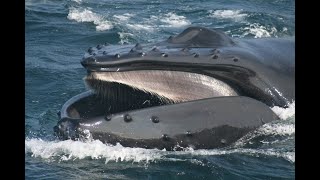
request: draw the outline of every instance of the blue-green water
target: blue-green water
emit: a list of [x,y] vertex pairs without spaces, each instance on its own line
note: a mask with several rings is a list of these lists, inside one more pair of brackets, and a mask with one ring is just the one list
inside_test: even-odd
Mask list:
[[133,44],[140,42],[144,43],[162,40],[171,35],[175,35],[189,26],[198,25],[210,28],[221,28],[229,35],[236,38],[254,38],[295,36],[295,2],[291,0],[249,0],[245,1],[235,0],[221,0],[217,1],[201,0],[197,1],[185,0],[133,0],[129,1],[121,0],[99,0],[95,1],[83,0],[25,0],[25,7],[25,75],[26,79],[25,106],[25,173],[26,179],[294,179],[295,171],[295,107],[294,103],[287,109],[272,108],[282,117],[281,121],[265,125],[253,133],[240,140],[234,146],[224,149],[202,150],[188,150],[180,152],[170,152],[159,150],[150,150],[138,148],[125,148],[120,145],[114,146],[105,145],[98,141],[89,142],[59,141],[53,135],[53,126],[59,121],[56,113],[69,98],[86,90],[82,79],[86,73],[84,68],[79,64],[84,53],[89,47],[107,42],[114,45],[126,43]]

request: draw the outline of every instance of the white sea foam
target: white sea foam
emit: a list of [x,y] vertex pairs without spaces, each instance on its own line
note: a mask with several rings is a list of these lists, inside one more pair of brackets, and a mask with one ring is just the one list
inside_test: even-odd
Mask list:
[[94,22],[92,23],[96,25],[96,30],[99,31],[109,30],[109,29],[113,28],[113,25],[108,21],[100,15],[93,12],[88,9],[84,9],[70,8],[69,13],[67,17],[68,19],[77,21],[78,22]]
[[[294,152],[278,152],[272,149],[263,150],[259,149],[248,149],[240,148],[228,150],[213,149],[211,150],[194,150],[190,148],[187,148],[183,151],[169,151],[153,149],[134,148],[124,147],[119,144],[113,146],[104,144],[98,140],[87,142],[74,141],[70,140],[60,141],[44,141],[40,139],[25,139],[25,153],[31,153],[31,157],[38,157],[49,160],[53,160],[64,161],[87,158],[96,159],[103,159],[107,164],[109,161],[118,162],[122,161],[129,162],[148,163],[160,160],[163,161],[194,161],[194,159],[189,159],[189,157],[200,156],[234,154],[234,153],[255,156],[263,155],[281,157],[291,162],[294,162],[295,154]],[[176,157],[172,157],[173,154]]]
[[133,14],[114,15],[113,17],[117,20],[115,21],[124,22],[122,21],[127,22],[126,25],[129,29],[137,31],[144,31],[153,32],[159,28],[166,28],[171,27],[176,28],[186,26],[191,24],[191,22],[190,21],[186,19],[186,17],[178,15],[172,12],[168,12],[170,13],[160,15],[158,16],[151,15],[150,18],[142,18],[138,23],[134,23],[130,22],[130,18],[134,16]]
[[132,16],[133,18],[134,14],[126,13],[122,15],[114,15],[113,17],[119,20],[120,21],[128,21]]
[[295,102],[293,102],[289,104],[288,108],[284,108],[276,106],[275,106],[271,108],[280,118],[284,120],[290,118],[290,117],[294,117],[295,113]]
[[80,4],[82,3],[82,0],[72,0],[72,1],[77,3]]
[[154,31],[154,27],[150,26],[152,25],[142,24],[127,24],[127,27],[131,28],[129,29],[139,30],[143,30],[151,32]]
[[210,12],[209,17],[212,17],[222,19],[232,19],[238,21],[238,20],[242,20],[248,15],[244,13],[243,14],[243,10],[217,10],[213,11],[211,10],[210,9],[209,14]]
[[115,146],[107,145],[103,144],[101,141],[97,140],[86,142],[68,140],[62,141],[44,141],[40,139],[32,139],[28,140],[25,140],[25,153],[32,153],[32,157],[40,157],[44,159],[58,158],[63,161],[67,160],[82,159],[89,157],[93,159],[105,159],[106,163],[110,161],[116,161],[114,162],[123,161],[141,162],[142,161],[147,162],[156,160],[161,158],[161,154],[157,153],[153,153],[159,150],[150,150],[139,148],[130,148],[124,147],[119,144]]
[[160,21],[168,24],[172,27],[180,27],[190,25],[191,23],[190,21],[185,18],[187,17],[176,15],[175,13],[169,12],[171,13],[165,14],[162,18],[161,16]]
[[269,29],[268,29],[265,27],[257,23],[252,23],[254,24],[250,24],[249,27],[246,27],[242,29],[246,32],[243,35],[245,36],[249,34],[255,35],[254,36],[254,38],[271,37],[271,35],[274,35],[277,31],[278,30],[274,27],[273,27]]
[[[154,31],[154,26],[153,26],[149,24],[144,20],[138,22],[140,23],[134,23],[129,19],[135,16],[135,14],[125,13],[126,14],[118,15],[113,15],[113,16],[115,19],[116,23],[120,25],[121,26],[125,25],[126,26],[130,29],[132,30],[139,31],[146,31],[150,32]],[[133,35],[130,33],[117,33],[119,34],[121,39]],[[123,41],[119,42],[122,43],[123,43]]]
[[266,124],[264,125],[259,129],[260,133],[267,135],[291,135],[295,134],[295,124],[282,124],[279,123],[275,124]]

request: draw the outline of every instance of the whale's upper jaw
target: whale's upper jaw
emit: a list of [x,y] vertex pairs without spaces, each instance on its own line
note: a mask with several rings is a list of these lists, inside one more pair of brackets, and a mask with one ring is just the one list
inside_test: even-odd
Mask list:
[[[110,46],[99,45],[95,48],[90,48],[80,63],[87,69],[88,74],[85,79],[86,85],[100,94],[104,94],[100,89],[106,90],[109,84],[114,82],[123,84],[158,96],[171,102],[182,102],[206,98],[221,96],[234,96],[238,95],[237,90],[233,88],[219,79],[218,74],[216,78],[210,71],[221,71],[228,66],[228,60],[231,64],[236,62],[236,57],[225,55],[218,47],[230,47],[235,44],[231,39],[222,32],[200,28],[192,27],[187,29],[175,37],[170,37],[165,41],[161,43],[144,45],[138,44],[134,46],[130,45],[114,48]],[[209,72],[200,72],[203,70]],[[197,93],[200,89],[201,93]],[[161,80],[166,78],[166,81]]]
[[199,27],[191,27],[174,37],[170,36],[166,41],[154,44],[141,45],[139,43],[134,46],[130,45],[119,46],[115,47],[106,45],[99,45],[96,47],[90,47],[81,62],[82,65],[89,71],[119,71],[149,69],[167,69],[171,67],[175,69],[180,67],[185,69],[191,63],[195,66],[199,65],[199,67],[215,64],[232,64],[240,58],[235,56],[225,55],[220,48],[232,47],[236,44],[232,39],[222,32],[218,30],[211,30]]
[[[86,85],[100,94],[105,94],[110,83],[120,83],[148,93],[154,94],[167,101],[175,103],[222,96],[235,96],[239,95],[236,89],[219,79],[223,79],[223,75],[213,75],[210,71],[223,71],[228,65],[227,61],[229,61],[231,66],[237,67],[231,64],[236,62],[235,58],[224,54],[218,47],[231,47],[235,43],[227,36],[223,32],[210,30],[202,28],[189,28],[175,37],[171,37],[162,43],[145,45],[137,44],[135,46],[129,45],[115,48],[100,45],[95,48],[89,49],[81,63],[87,69],[88,73],[85,79]],[[225,60],[221,62],[221,58]]]

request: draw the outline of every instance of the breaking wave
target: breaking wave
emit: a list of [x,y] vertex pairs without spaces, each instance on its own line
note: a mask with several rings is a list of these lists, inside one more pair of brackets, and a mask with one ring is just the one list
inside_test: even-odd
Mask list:
[[254,24],[250,24],[246,27],[242,28],[243,32],[244,30],[243,36],[252,35],[254,36],[254,38],[271,37],[273,34],[276,38],[277,37],[276,33],[279,31],[274,27],[272,27],[268,28],[264,26],[259,24],[260,23],[252,23]]
[[291,102],[293,103],[289,104],[288,108],[284,108],[276,106],[271,108],[280,118],[284,120],[285,119],[287,119],[294,116],[295,114],[295,102]]
[[295,156],[295,152],[278,152],[272,149],[248,149],[240,148],[228,150],[213,149],[211,150],[200,150],[186,149],[183,151],[170,151],[154,149],[133,148],[125,147],[119,144],[115,145],[115,146],[103,144],[101,141],[97,140],[86,142],[68,140],[62,141],[46,141],[39,139],[27,139],[25,142],[25,153],[30,153],[32,157],[38,157],[52,161],[64,161],[89,158],[92,159],[104,159],[106,164],[110,161],[117,162],[127,162],[148,163],[158,161],[184,161],[189,160],[184,156],[216,156],[228,154],[243,154],[251,156],[255,156],[260,155],[280,157],[290,162],[294,162]]
[[95,26],[96,24],[96,30],[98,31],[102,31],[112,29],[113,27],[112,23],[108,21],[103,17],[100,15],[95,13],[88,9],[84,9],[70,8],[69,13],[67,17],[70,20],[74,20],[78,22],[92,22]]
[[211,17],[221,19],[232,19],[237,21],[242,20],[247,16],[249,15],[245,13],[243,13],[243,10],[216,10],[214,11],[210,10],[209,13],[209,17]]
[[187,17],[176,15],[175,13],[169,12],[171,13],[165,14],[162,18],[161,16],[160,21],[168,24],[169,26],[174,27],[180,27],[190,25],[191,23],[190,21],[185,18]]

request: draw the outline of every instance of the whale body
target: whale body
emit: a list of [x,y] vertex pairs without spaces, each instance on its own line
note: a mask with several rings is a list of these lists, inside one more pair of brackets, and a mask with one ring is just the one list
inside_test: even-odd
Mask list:
[[274,106],[287,107],[295,98],[295,38],[232,39],[220,30],[201,27],[189,27],[178,35],[157,43],[115,46],[109,45],[100,45],[88,49],[81,61],[82,66],[87,70],[87,75],[84,79],[86,85],[90,90],[73,97],[64,104],[59,114],[60,120],[54,128],[55,134],[61,139],[85,139],[89,137],[110,144],[120,143],[124,146],[178,150],[189,147],[196,149],[209,149],[229,146],[248,133],[263,125],[280,118],[269,108]]

